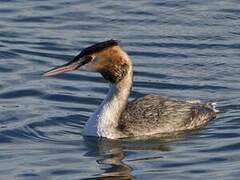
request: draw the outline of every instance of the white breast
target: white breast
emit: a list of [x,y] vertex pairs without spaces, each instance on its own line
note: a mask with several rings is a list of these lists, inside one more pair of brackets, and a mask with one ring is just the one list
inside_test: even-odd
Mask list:
[[110,85],[110,89],[107,96],[103,102],[101,104],[95,111],[91,117],[90,117],[85,126],[83,134],[87,136],[91,136],[104,137],[108,138],[113,139],[119,138],[123,136],[118,130],[117,128],[119,119],[123,108],[125,108],[125,103],[126,105],[127,98],[122,98],[124,97],[128,97],[128,91],[127,91],[122,90],[120,94],[119,92],[115,85]]

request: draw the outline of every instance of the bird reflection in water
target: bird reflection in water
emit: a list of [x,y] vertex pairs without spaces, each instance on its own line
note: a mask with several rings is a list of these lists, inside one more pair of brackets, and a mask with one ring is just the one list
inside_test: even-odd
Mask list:
[[157,151],[162,152],[171,151],[170,145],[177,141],[184,139],[190,133],[193,131],[184,131],[169,135],[170,134],[163,134],[150,137],[132,138],[114,140],[103,138],[88,137],[84,137],[84,142],[87,148],[87,152],[85,156],[93,157],[97,157],[97,161],[96,161],[103,173],[95,175],[94,179],[120,179],[124,180],[127,179],[135,179],[132,174],[133,168],[131,167],[131,163],[135,162],[156,160],[161,161],[162,158],[165,158],[161,155],[157,156],[152,156],[131,158],[127,158],[127,151],[133,151],[137,154],[137,151]]
[[93,156],[98,158],[97,162],[100,166],[100,169],[104,171],[102,174],[96,175],[97,180],[98,179],[134,179],[132,175],[131,174],[132,168],[127,164],[123,162],[124,156],[123,148],[121,140],[112,140],[103,138],[85,137],[84,140],[86,141],[84,141],[88,149],[86,156]]

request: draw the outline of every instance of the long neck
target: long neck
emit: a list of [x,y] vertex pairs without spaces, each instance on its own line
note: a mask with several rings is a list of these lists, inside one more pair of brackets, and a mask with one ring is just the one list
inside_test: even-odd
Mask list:
[[86,124],[84,128],[84,134],[90,136],[97,136],[109,138],[113,138],[111,139],[122,137],[121,132],[119,132],[117,128],[118,124],[118,122],[122,113],[125,109],[127,104],[132,85],[132,79],[133,75],[132,64],[130,63],[128,71],[126,75],[119,83],[115,84],[110,84],[110,88],[106,97],[104,100],[91,117]]

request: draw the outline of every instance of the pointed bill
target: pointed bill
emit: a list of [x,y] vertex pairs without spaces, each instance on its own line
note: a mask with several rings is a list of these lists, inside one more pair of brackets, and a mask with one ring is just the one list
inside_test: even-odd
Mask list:
[[60,74],[67,72],[76,70],[77,69],[81,66],[81,64],[80,60],[75,60],[74,58],[74,60],[68,63],[58,67],[52,69],[45,73],[44,74],[43,76],[52,76]]

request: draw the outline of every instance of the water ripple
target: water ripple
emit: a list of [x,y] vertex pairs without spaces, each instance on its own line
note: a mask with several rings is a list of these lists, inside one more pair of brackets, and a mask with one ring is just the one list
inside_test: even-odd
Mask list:
[[[184,0],[176,1],[142,1],[106,1],[100,0],[97,4],[94,0],[82,1],[76,0],[68,1],[64,0],[38,1],[2,0],[0,10],[0,75],[0,158],[1,168],[0,173],[2,179],[76,179],[211,179],[235,179],[239,174],[240,148],[239,133],[240,125],[239,117],[240,113],[239,56],[239,23],[240,12],[238,8],[239,1],[188,1]],[[50,78],[42,77],[43,73],[54,67],[65,63],[70,60],[85,47],[97,42],[113,38],[120,40],[123,47],[129,54],[133,61],[134,67],[134,82],[130,100],[150,93],[167,95],[185,99],[198,99],[217,102],[217,106],[220,112],[216,120],[197,131],[177,133],[171,136],[135,139],[113,140],[90,138],[83,137],[82,132],[85,122],[104,98],[108,90],[108,86],[99,74],[77,71]]]
[[34,89],[30,89],[26,90],[27,89],[23,90],[24,89],[20,90],[16,90],[11,92],[10,90],[10,92],[0,93],[0,98],[3,99],[14,99],[26,97],[32,97],[34,96],[38,97],[43,95],[43,93],[41,93],[41,92]]

